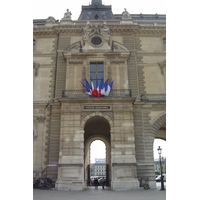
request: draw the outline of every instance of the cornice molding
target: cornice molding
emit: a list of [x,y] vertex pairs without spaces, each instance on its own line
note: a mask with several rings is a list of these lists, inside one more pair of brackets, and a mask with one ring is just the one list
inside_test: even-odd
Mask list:
[[[148,26],[141,26],[137,24],[127,24],[111,25],[107,24],[107,26],[110,30],[111,33],[126,33],[145,34],[166,34],[166,26],[158,26],[160,25],[155,26],[151,26],[151,24]],[[87,24],[79,25],[73,24],[71,25],[72,24],[63,26],[59,25],[52,27],[47,27],[33,28],[33,34],[36,35],[55,35],[61,33],[79,34],[83,34],[84,32],[84,28],[86,25]],[[101,26],[102,22],[94,23],[96,24],[92,23],[90,24],[98,26],[97,25]]]
[[33,30],[33,34],[36,35],[56,35],[62,33],[78,34],[81,34],[82,32],[82,27],[73,25],[70,25],[66,26],[57,26],[50,28],[45,27],[41,28],[34,28]]

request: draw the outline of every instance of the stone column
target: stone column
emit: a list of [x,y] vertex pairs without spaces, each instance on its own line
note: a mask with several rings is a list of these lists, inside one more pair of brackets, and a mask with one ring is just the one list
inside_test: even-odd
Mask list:
[[114,124],[113,131],[111,134],[111,154],[112,176],[112,180],[111,189],[120,191],[138,189],[139,187],[139,183],[137,179],[137,167],[135,155],[135,144],[133,124],[133,120],[132,101],[128,100],[128,101],[123,100],[123,102],[117,102],[113,105],[114,117]]
[[76,190],[84,190],[84,131],[80,129],[80,109],[78,104],[74,103],[66,102],[68,103],[62,103],[61,116],[61,121],[60,144],[59,161],[58,166],[58,179],[55,187],[59,190],[69,190],[67,191]]

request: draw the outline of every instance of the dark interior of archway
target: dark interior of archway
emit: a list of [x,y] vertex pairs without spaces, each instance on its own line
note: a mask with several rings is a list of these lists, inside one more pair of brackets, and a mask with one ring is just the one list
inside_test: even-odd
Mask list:
[[110,139],[110,126],[108,121],[104,118],[99,116],[94,116],[96,117],[93,117],[87,120],[87,121],[84,128],[85,133],[84,136],[84,140],[86,141],[89,137],[94,136],[100,135],[106,137],[109,141]]

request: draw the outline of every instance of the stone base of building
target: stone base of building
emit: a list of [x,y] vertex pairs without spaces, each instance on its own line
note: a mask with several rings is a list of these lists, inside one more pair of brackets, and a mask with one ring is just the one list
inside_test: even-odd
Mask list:
[[83,168],[82,164],[62,164],[60,163],[58,167],[58,179],[56,183],[55,188],[58,190],[77,191],[81,191],[84,190],[83,172]]
[[83,183],[81,182],[75,182],[61,181],[57,181],[55,187],[57,190],[73,191],[80,191],[84,190]]
[[112,172],[112,176],[113,178],[111,186],[111,189],[115,191],[121,191],[134,190],[138,190],[139,188],[139,182],[137,178],[137,168],[136,163],[113,163]]
[[112,185],[112,190],[117,191],[123,191],[134,190],[138,190],[139,188],[139,181],[136,179],[131,179],[133,180],[128,180],[114,181]]

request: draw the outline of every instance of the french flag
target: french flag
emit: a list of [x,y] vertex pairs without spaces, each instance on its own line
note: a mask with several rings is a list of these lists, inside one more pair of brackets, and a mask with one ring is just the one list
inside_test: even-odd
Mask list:
[[101,96],[109,96],[110,93],[112,89],[113,83],[115,81],[112,81],[112,82],[108,84],[108,78],[104,84],[104,80],[103,75],[100,83],[100,87],[98,84],[98,80],[96,75],[96,88],[94,88],[94,86],[93,81],[91,76],[90,75],[90,80],[91,86],[88,82],[86,78],[85,79],[86,84],[85,84],[80,81],[82,84],[86,89],[88,95],[97,97],[99,98]]
[[86,89],[88,95],[92,95],[92,88],[88,82],[86,78],[85,79],[86,85],[80,81],[82,84]]
[[113,83],[115,81],[112,81],[112,82],[108,84],[108,78],[105,83],[105,89],[104,96],[109,96],[110,93],[112,89]]
[[98,94],[97,89],[94,88],[93,79],[92,81],[92,76],[90,76],[90,80],[92,88],[92,92],[91,90],[92,96],[98,96]]
[[100,83],[100,87],[99,96],[100,96],[104,95],[105,91],[105,89],[104,80],[103,75]]
[[96,76],[96,88],[98,99],[101,95],[101,88],[99,88],[98,83],[97,74]]

